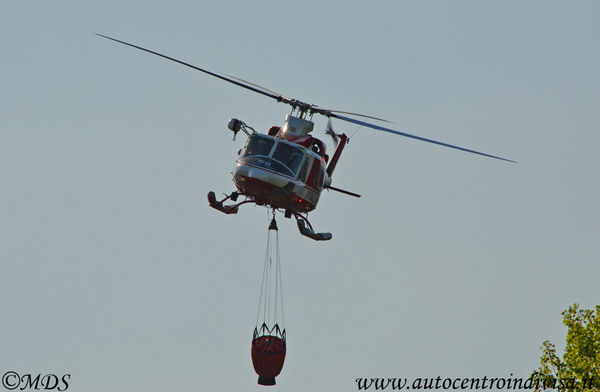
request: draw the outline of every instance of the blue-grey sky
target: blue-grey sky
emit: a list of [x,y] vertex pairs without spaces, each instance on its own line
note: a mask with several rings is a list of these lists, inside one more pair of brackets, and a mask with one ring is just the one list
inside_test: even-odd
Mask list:
[[[0,372],[72,374],[70,391],[259,390],[250,359],[250,343],[258,300],[269,213],[262,207],[245,206],[237,216],[226,216],[208,207],[205,193],[233,191],[230,173],[243,137],[232,143],[226,121],[236,116],[260,131],[282,123],[288,107],[171,62],[95,36],[99,32],[156,50],[216,72],[234,75],[320,106],[381,116],[395,122],[396,129],[514,159],[515,165],[362,128],[352,137],[335,172],[333,185],[362,194],[361,200],[326,191],[310,220],[320,231],[332,231],[334,240],[321,244],[300,236],[294,221],[279,219],[288,354],[277,391],[356,390],[356,377],[525,376],[539,364],[541,342],[548,338],[562,347],[566,331],[560,312],[576,301],[586,308],[599,303],[600,210],[598,109],[600,104],[599,3],[592,1],[476,1],[378,2],[114,1],[57,1],[6,1],[0,14],[0,46],[2,53],[0,112]],[[334,129],[352,134],[357,127],[337,121]],[[324,136],[325,119],[317,118],[315,136]]]

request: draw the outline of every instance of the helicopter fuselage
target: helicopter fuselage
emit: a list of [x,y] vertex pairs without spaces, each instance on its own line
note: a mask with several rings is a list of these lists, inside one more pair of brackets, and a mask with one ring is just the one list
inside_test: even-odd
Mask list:
[[293,137],[286,139],[282,138],[283,133],[279,131],[276,135],[271,135],[256,133],[250,135],[244,148],[240,150],[238,159],[233,170],[233,181],[240,194],[252,199],[256,204],[269,206],[273,208],[289,210],[294,212],[305,213],[313,210],[317,205],[323,186],[328,184],[332,181],[326,171],[326,156],[323,149],[314,146],[322,146],[322,142],[310,136]]

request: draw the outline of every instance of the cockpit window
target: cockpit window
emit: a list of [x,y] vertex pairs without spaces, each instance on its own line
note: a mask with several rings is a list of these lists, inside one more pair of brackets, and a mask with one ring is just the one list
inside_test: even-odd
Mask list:
[[273,159],[277,160],[286,166],[290,170],[293,175],[297,172],[300,165],[304,156],[303,150],[298,147],[293,146],[285,143],[279,142],[273,154]]
[[243,157],[250,156],[259,155],[268,156],[271,150],[275,140],[254,135],[250,137],[243,153]]
[[321,167],[321,170],[318,183],[318,187],[321,188],[323,187],[324,180],[325,178],[326,172],[325,168]]
[[305,180],[306,182],[306,176],[308,172],[309,163],[312,162],[311,158],[309,157],[306,158],[302,166],[302,168],[297,178],[304,182]]

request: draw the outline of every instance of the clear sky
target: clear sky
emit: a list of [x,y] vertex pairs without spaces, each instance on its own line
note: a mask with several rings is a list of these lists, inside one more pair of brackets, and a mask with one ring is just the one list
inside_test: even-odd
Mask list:
[[[364,195],[359,199],[325,191],[311,221],[319,231],[332,231],[334,240],[321,244],[300,236],[294,221],[279,217],[288,353],[277,391],[354,391],[356,377],[526,377],[539,363],[541,341],[549,339],[562,347],[566,332],[560,312],[576,301],[586,308],[600,303],[599,114],[600,95],[599,2],[518,1],[259,2],[237,1],[5,1],[0,14],[0,87],[0,372],[72,374],[69,391],[259,390],[250,359],[250,342],[257,308],[268,221],[265,208],[249,206],[230,217],[209,208],[205,196],[210,189],[219,194],[233,190],[230,173],[243,137],[232,143],[226,122],[233,116],[262,131],[282,123],[288,107],[171,62],[95,36],[97,32],[145,46],[219,73],[231,74],[319,106],[374,115],[394,121],[395,128],[519,161],[511,164],[363,128],[352,137],[335,172],[332,184]],[[337,121],[334,128],[352,135],[357,127]],[[324,137],[325,119],[317,118],[315,135]]]

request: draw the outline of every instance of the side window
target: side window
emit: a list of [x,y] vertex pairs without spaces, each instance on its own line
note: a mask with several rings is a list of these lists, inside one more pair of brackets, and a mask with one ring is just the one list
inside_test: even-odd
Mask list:
[[320,175],[318,183],[318,187],[321,188],[323,187],[324,180],[326,172],[324,167],[321,167],[320,171]]
[[314,157],[313,161],[312,168],[306,182],[307,185],[313,188],[317,188],[317,185],[319,181],[320,173],[320,160]]
[[298,176],[298,179],[302,180],[300,181],[304,181],[306,180],[306,176],[308,172],[309,164],[311,161],[311,159],[308,155],[304,161],[302,168]]

